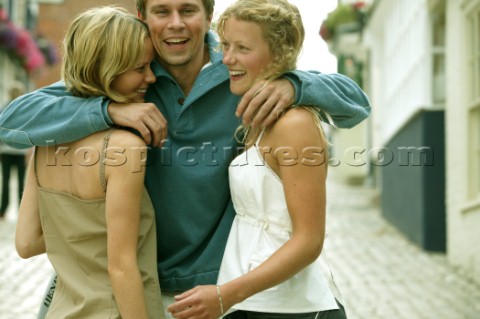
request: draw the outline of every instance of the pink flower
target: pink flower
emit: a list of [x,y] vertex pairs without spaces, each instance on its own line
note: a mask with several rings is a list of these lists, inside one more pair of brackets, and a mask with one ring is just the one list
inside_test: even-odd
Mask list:
[[7,12],[2,8],[0,8],[0,21],[6,21],[8,18]]
[[44,66],[45,62],[45,59],[37,44],[30,33],[26,30],[18,27],[11,23],[3,10],[0,10],[0,50],[5,50],[13,59],[18,61],[23,68],[29,73],[31,73]]
[[365,2],[361,1],[358,1],[354,3],[353,6],[355,8],[359,10],[365,7],[366,6]]

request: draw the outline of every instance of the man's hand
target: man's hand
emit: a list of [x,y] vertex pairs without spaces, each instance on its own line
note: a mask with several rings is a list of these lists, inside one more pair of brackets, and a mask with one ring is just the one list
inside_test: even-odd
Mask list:
[[287,79],[281,79],[271,82],[261,81],[255,84],[242,98],[237,108],[236,113],[238,117],[242,116],[244,125],[251,125],[254,127],[260,125],[267,126],[274,122],[278,117],[282,113],[294,103],[295,93],[293,85]]
[[140,133],[147,145],[151,145],[159,148],[167,137],[167,122],[163,115],[153,103],[136,103],[124,104],[111,102],[108,107],[108,112],[111,119],[114,123],[118,125],[135,129]]

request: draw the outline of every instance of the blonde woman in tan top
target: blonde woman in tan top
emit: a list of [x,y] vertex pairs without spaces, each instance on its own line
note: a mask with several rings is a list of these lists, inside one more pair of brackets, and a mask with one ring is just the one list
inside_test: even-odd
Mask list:
[[[57,287],[46,318],[118,318],[129,319],[164,318],[157,272],[155,225],[153,207],[144,186],[146,155],[146,145],[140,137],[128,131],[117,128],[96,133],[80,140],[50,147],[37,147],[28,172],[25,192],[20,206],[16,237],[16,247],[20,256],[26,258],[46,252],[57,274]],[[89,10],[79,15],[71,24],[64,41],[64,58],[62,68],[62,77],[72,95],[81,97],[105,96],[117,102],[143,102],[148,85],[156,81],[149,64],[154,57],[154,49],[146,26],[124,10],[111,7],[103,7]],[[73,127],[65,126],[66,133]]]

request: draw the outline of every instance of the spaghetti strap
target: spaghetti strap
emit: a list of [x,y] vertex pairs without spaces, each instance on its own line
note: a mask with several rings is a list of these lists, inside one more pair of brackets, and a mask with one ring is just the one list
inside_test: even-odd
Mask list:
[[38,180],[37,165],[37,148],[35,145],[33,152],[33,165],[34,173],[36,181],[38,187],[40,187],[39,178]]
[[260,141],[263,136],[266,129],[266,127],[264,127],[260,133],[255,143],[255,146],[257,146],[257,148]]
[[103,139],[103,143],[101,152],[100,153],[100,161],[99,163],[100,167],[100,171],[99,176],[101,185],[105,193],[107,188],[107,184],[105,176],[105,165],[106,155],[109,139],[113,131],[111,128],[105,135]]

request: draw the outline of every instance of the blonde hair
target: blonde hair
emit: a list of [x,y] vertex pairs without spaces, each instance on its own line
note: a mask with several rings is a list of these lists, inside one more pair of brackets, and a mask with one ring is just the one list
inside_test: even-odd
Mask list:
[[145,52],[145,39],[149,37],[148,28],[145,24],[122,8],[107,6],[90,9],[77,16],[70,25],[63,42],[64,52],[61,73],[68,90],[76,96],[86,97],[93,96],[106,96],[117,102],[127,102],[128,97],[120,95],[110,87],[113,80],[119,75],[135,67],[143,57]]
[[[296,64],[303,45],[305,34],[304,28],[300,13],[297,7],[286,0],[236,0],[238,1],[226,9],[219,18],[217,24],[217,31],[221,39],[224,37],[224,30],[226,21],[231,18],[234,18],[241,21],[257,23],[261,28],[263,37],[266,42],[273,57],[273,61],[267,66],[260,80],[265,80],[270,81],[276,79],[286,72],[296,69]],[[243,144],[252,142],[259,133],[258,129],[251,133],[251,126],[240,125],[235,132],[235,138]],[[320,116],[316,108],[307,106],[300,106],[311,113],[314,117],[315,124],[319,128],[322,138],[326,139],[321,125]]]
[[261,28],[263,38],[267,43],[274,60],[266,69],[262,78],[267,80],[274,79],[286,72],[295,69],[298,57],[303,44],[305,33],[300,13],[297,7],[285,0],[239,0],[229,7],[222,13],[217,22],[217,31],[221,39],[224,37],[224,30],[226,21],[231,18],[234,18],[241,21],[257,23]]

